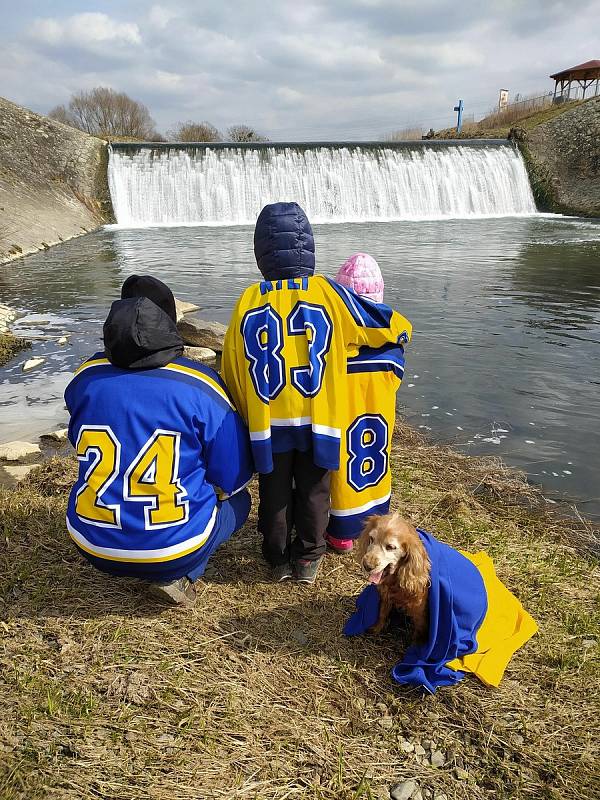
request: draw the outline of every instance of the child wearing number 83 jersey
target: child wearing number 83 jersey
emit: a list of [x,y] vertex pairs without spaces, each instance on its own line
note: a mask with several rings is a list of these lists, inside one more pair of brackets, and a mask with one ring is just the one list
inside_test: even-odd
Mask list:
[[[404,349],[410,330],[399,341],[377,349],[364,347],[356,354],[347,358],[348,401],[342,435],[340,468],[331,474],[331,504],[330,517],[326,539],[331,548],[339,553],[352,550],[353,540],[358,537],[368,516],[374,514],[386,514],[389,510],[391,491],[391,478],[389,455],[396,414],[396,394],[400,386],[404,370]],[[383,303],[384,282],[380,269],[375,259],[365,253],[356,253],[339,268],[335,281],[376,303]]]
[[222,374],[238,410],[248,425],[255,465],[259,475],[259,529],[263,538],[262,553],[273,570],[273,578],[278,581],[294,577],[302,583],[312,583],[326,548],[325,535],[329,519],[331,470],[339,469],[343,421],[348,419],[347,358],[358,355],[360,347],[379,348],[409,339],[411,325],[405,318],[383,305],[377,305],[327,278],[313,274],[315,268],[314,241],[311,226],[303,210],[295,203],[268,204],[259,214],[254,235],[254,253],[264,280],[246,289],[235,307],[225,341]]

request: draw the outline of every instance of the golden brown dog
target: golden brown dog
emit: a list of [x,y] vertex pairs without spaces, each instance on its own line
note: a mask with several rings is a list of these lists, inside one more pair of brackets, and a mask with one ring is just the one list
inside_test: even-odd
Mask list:
[[411,620],[414,627],[414,640],[418,642],[426,641],[428,636],[428,592],[430,581],[430,561],[424,546],[415,528],[397,513],[378,516],[372,516],[367,519],[358,543],[358,556],[370,582],[376,584],[381,603],[378,622],[370,630],[374,633],[379,633],[385,625],[392,609],[401,609]]

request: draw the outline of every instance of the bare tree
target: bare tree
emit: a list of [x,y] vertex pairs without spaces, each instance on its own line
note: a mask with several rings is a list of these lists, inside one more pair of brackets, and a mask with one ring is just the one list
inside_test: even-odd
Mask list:
[[50,111],[49,116],[93,135],[108,137],[128,137],[145,140],[151,140],[158,135],[155,130],[155,124],[147,107],[142,103],[131,98],[127,94],[103,87],[96,87],[88,92],[84,91],[73,94],[67,106],[58,106]]
[[167,132],[167,136],[170,141],[189,142],[217,142],[223,140],[223,136],[215,126],[208,122],[197,122],[188,121],[179,123],[171,130]]
[[242,125],[233,125],[227,129],[227,140],[234,142],[265,142],[269,140],[266,137],[260,134],[253,128],[249,126],[241,124]]

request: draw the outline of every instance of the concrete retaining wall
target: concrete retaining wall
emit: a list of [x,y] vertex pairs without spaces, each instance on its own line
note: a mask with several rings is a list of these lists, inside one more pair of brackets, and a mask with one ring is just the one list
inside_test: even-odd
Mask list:
[[0,264],[7,261],[93,230],[113,218],[107,181],[107,143],[0,98]]
[[517,141],[526,162],[536,201],[540,210],[567,214],[600,217],[600,97],[596,97],[567,111],[559,116],[528,131],[518,128],[513,129],[510,136]]

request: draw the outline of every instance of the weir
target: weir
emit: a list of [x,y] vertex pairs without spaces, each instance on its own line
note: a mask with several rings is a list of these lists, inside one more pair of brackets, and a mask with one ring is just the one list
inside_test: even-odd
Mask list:
[[313,222],[352,222],[524,215],[535,213],[536,209],[523,160],[518,151],[506,140],[437,141],[416,142],[258,143],[191,143],[114,143],[111,148],[108,177],[117,224],[132,227],[156,225],[230,225],[253,224],[265,203],[293,199],[302,205]]

